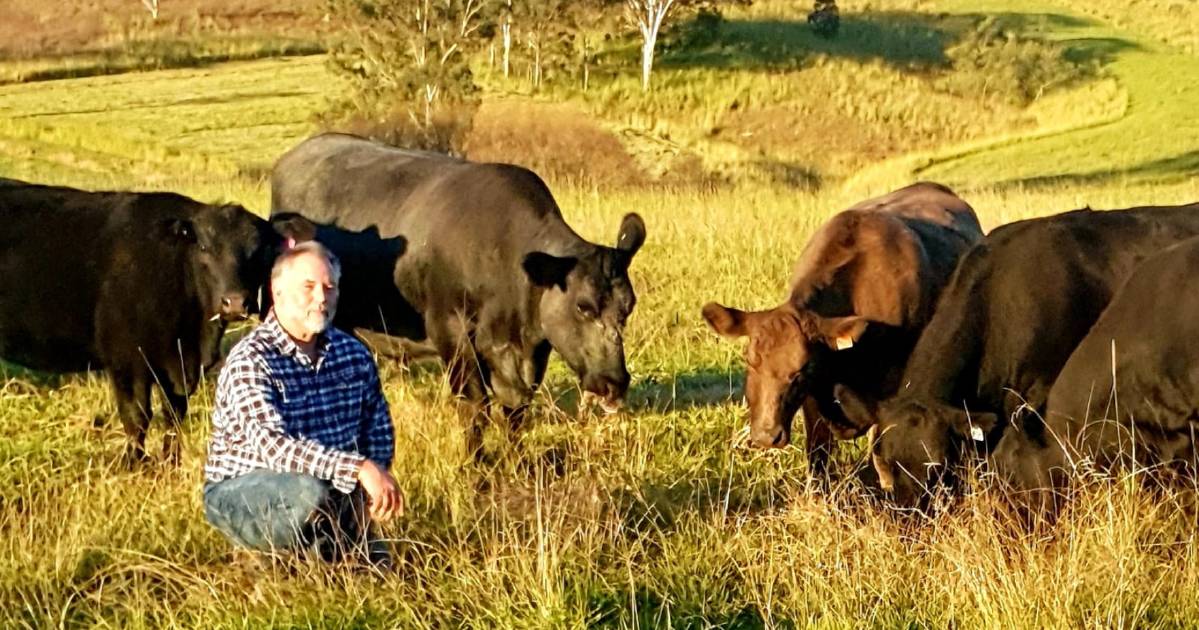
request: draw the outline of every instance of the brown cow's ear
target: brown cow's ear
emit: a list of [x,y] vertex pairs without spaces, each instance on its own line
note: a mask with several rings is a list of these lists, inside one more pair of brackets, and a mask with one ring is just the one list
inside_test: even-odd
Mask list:
[[820,320],[818,327],[826,342],[830,347],[836,350],[842,350],[850,348],[859,340],[864,333],[869,321],[861,316],[849,316],[836,318],[825,318]]
[[846,418],[860,431],[865,431],[877,423],[877,404],[864,398],[844,384],[838,383],[833,388],[834,398],[840,406]]
[[316,238],[317,226],[310,220],[296,213],[281,213],[271,217],[270,221],[272,227],[279,235],[292,244],[309,241]]
[[577,264],[579,259],[572,257],[560,257],[540,252],[532,252],[525,256],[522,266],[532,283],[536,286],[547,288],[556,286],[565,292],[567,285],[567,277]]
[[738,338],[748,335],[747,322],[747,313],[739,310],[726,307],[714,302],[705,305],[702,309],[702,315],[706,322],[716,333],[729,338]]
[[977,413],[969,413],[963,410],[957,410],[951,422],[951,429],[961,438],[979,442],[986,442],[986,436],[998,425],[998,418],[996,414],[987,412]]

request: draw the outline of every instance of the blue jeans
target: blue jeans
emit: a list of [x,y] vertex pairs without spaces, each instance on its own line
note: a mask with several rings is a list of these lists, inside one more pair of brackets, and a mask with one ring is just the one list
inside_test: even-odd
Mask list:
[[237,477],[204,485],[204,503],[207,520],[237,545],[255,550],[297,552],[303,554],[313,553],[326,560],[336,561],[355,548],[364,549],[369,528],[364,493],[359,485],[350,495],[338,491],[327,481],[303,474],[256,470]]

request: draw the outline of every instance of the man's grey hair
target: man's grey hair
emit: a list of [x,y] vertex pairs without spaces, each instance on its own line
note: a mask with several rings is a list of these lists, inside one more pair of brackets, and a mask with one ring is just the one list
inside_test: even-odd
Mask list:
[[271,271],[270,278],[273,284],[290,265],[292,261],[300,256],[308,254],[319,256],[325,260],[335,284],[339,283],[341,275],[341,264],[338,258],[322,244],[314,240],[310,240],[298,244],[280,254],[276,259]]

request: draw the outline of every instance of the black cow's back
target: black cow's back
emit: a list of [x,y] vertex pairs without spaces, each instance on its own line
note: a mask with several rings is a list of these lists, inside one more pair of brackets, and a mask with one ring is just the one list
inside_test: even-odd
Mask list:
[[279,158],[272,174],[272,213],[296,212],[316,222],[355,232],[375,228],[382,238],[403,237],[408,247],[397,263],[393,274],[404,296],[417,310],[449,305],[433,305],[432,301],[445,298],[476,305],[485,300],[520,313],[516,318],[526,318],[528,286],[521,266],[524,256],[535,249],[557,255],[571,255],[591,250],[591,246],[566,225],[548,188],[535,173],[514,165],[473,163],[433,153],[405,150],[345,134],[325,133],[306,140]]
[[1042,411],[1051,386],[1063,364],[1108,303],[1113,293],[1141,260],[1199,232],[1199,205],[1171,207],[1149,207],[1103,212],[1083,210],[1009,224],[998,228],[965,256],[946,289],[934,315],[917,344],[904,376],[906,397],[927,397],[957,405],[964,403],[973,411],[988,410],[1010,414],[1025,404]]
[[32,368],[59,371],[76,371],[99,366],[95,345],[95,310],[103,279],[113,273],[138,273],[137,269],[113,269],[114,239],[123,232],[130,238],[139,238],[135,230],[122,230],[132,197],[114,192],[86,199],[69,189],[26,185],[0,187],[0,280],[0,357]]
[[1105,311],[1067,361],[1050,393],[1047,414],[1083,421],[1107,418],[1120,420],[1134,418],[1137,422],[1167,430],[1183,430],[1199,410],[1199,316],[1199,239],[1190,239],[1144,261],[1121,288]]

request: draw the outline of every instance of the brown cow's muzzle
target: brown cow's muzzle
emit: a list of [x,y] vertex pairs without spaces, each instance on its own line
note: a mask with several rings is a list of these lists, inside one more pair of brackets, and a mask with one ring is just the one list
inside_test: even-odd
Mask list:
[[751,430],[749,440],[750,445],[756,448],[766,449],[786,447],[790,441],[789,431],[783,426],[778,427],[763,431],[755,428]]

